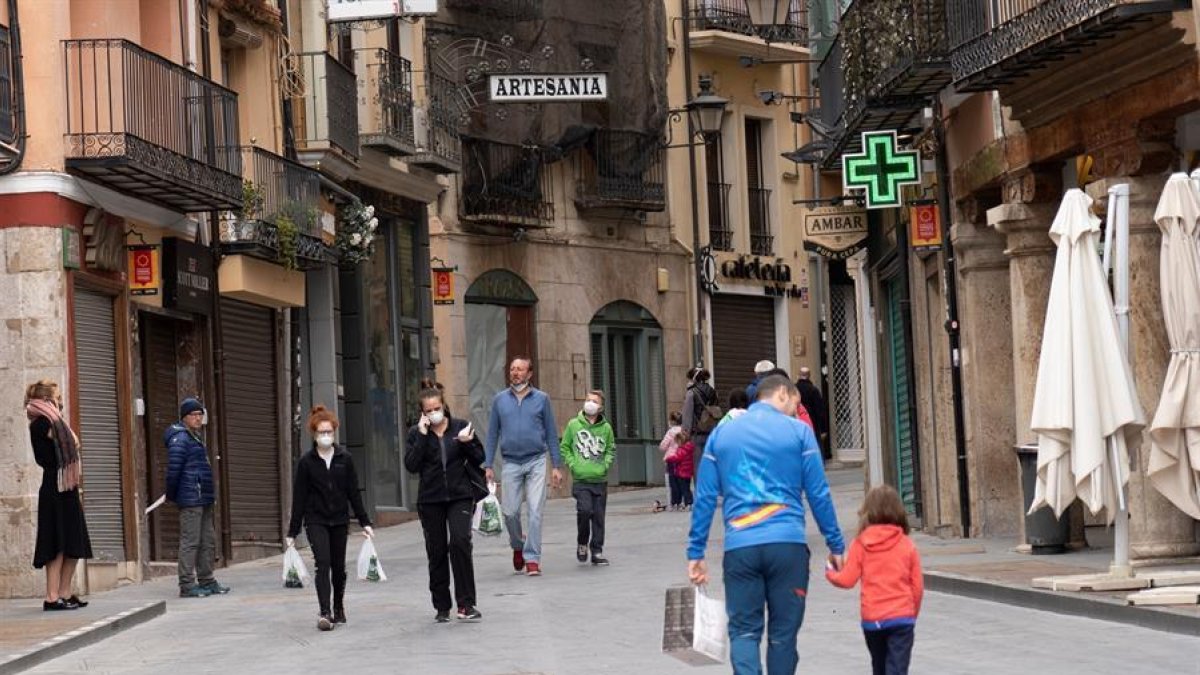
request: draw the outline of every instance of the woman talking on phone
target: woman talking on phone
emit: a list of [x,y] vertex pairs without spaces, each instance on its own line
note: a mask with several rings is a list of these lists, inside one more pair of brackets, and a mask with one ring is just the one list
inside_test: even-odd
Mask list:
[[438,624],[448,622],[452,605],[450,582],[452,569],[458,620],[476,620],[482,617],[477,609],[472,557],[471,522],[476,501],[487,493],[483,480],[484,449],[469,422],[451,418],[446,409],[441,390],[427,387],[419,395],[421,417],[408,433],[404,461],[407,471],[419,475],[417,507],[426,543],[429,575],[429,586]]

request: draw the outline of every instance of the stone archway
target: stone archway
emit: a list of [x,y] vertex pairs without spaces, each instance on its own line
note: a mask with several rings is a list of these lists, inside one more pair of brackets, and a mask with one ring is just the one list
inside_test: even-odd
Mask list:
[[514,272],[503,269],[494,269],[483,273],[470,284],[464,297],[468,387],[470,411],[469,418],[478,428],[485,429],[493,396],[507,385],[507,363],[517,356],[526,356],[533,360],[535,383],[537,375],[537,364],[534,313],[538,298],[527,282]]

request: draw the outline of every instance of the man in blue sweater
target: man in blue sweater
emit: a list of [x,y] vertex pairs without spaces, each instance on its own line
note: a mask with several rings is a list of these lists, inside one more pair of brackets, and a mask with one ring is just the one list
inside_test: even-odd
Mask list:
[[[510,387],[496,394],[493,400],[486,437],[484,466],[487,480],[494,481],[493,462],[498,452],[502,457],[502,509],[513,552],[513,566],[516,573],[524,571],[530,576],[540,576],[541,527],[542,513],[546,497],[547,451],[553,464],[552,483],[556,488],[562,480],[559,444],[551,401],[547,395],[529,384],[532,374],[531,360],[525,357],[513,358],[509,368]],[[522,536],[521,503],[528,503],[528,537]]]
[[697,585],[708,582],[705,550],[718,495],[722,497],[725,532],[723,571],[733,670],[738,675],[762,673],[759,651],[764,625],[764,604],[768,613],[767,672],[771,675],[794,674],[797,664],[796,639],[803,620],[809,575],[809,560],[802,493],[807,500],[830,551],[829,562],[840,570],[845,546],[825,475],[820,448],[810,428],[793,417],[800,394],[786,376],[770,375],[757,384],[758,401],[742,416],[717,428],[710,437],[700,465],[687,555],[689,577]]

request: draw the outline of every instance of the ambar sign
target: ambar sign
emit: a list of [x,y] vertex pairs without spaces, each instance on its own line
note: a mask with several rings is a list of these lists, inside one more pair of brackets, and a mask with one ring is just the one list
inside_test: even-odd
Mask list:
[[607,98],[607,75],[603,73],[578,73],[574,74],[559,74],[493,75],[489,76],[489,95],[491,101],[496,102],[572,101],[603,100]]
[[839,258],[848,257],[860,249],[868,234],[866,210],[844,207],[821,207],[806,211],[803,216],[805,247],[827,257]]

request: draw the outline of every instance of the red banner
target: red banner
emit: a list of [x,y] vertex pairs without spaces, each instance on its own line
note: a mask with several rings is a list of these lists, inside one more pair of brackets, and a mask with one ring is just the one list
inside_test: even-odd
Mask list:
[[159,246],[152,245],[146,246],[133,246],[127,247],[128,270],[130,293],[134,295],[158,295],[160,283]]
[[433,270],[433,294],[434,304],[439,305],[447,305],[454,304],[454,279],[452,270]]
[[913,249],[917,251],[939,250],[943,242],[943,238],[939,208],[934,204],[911,206],[909,227],[910,235],[910,243]]

